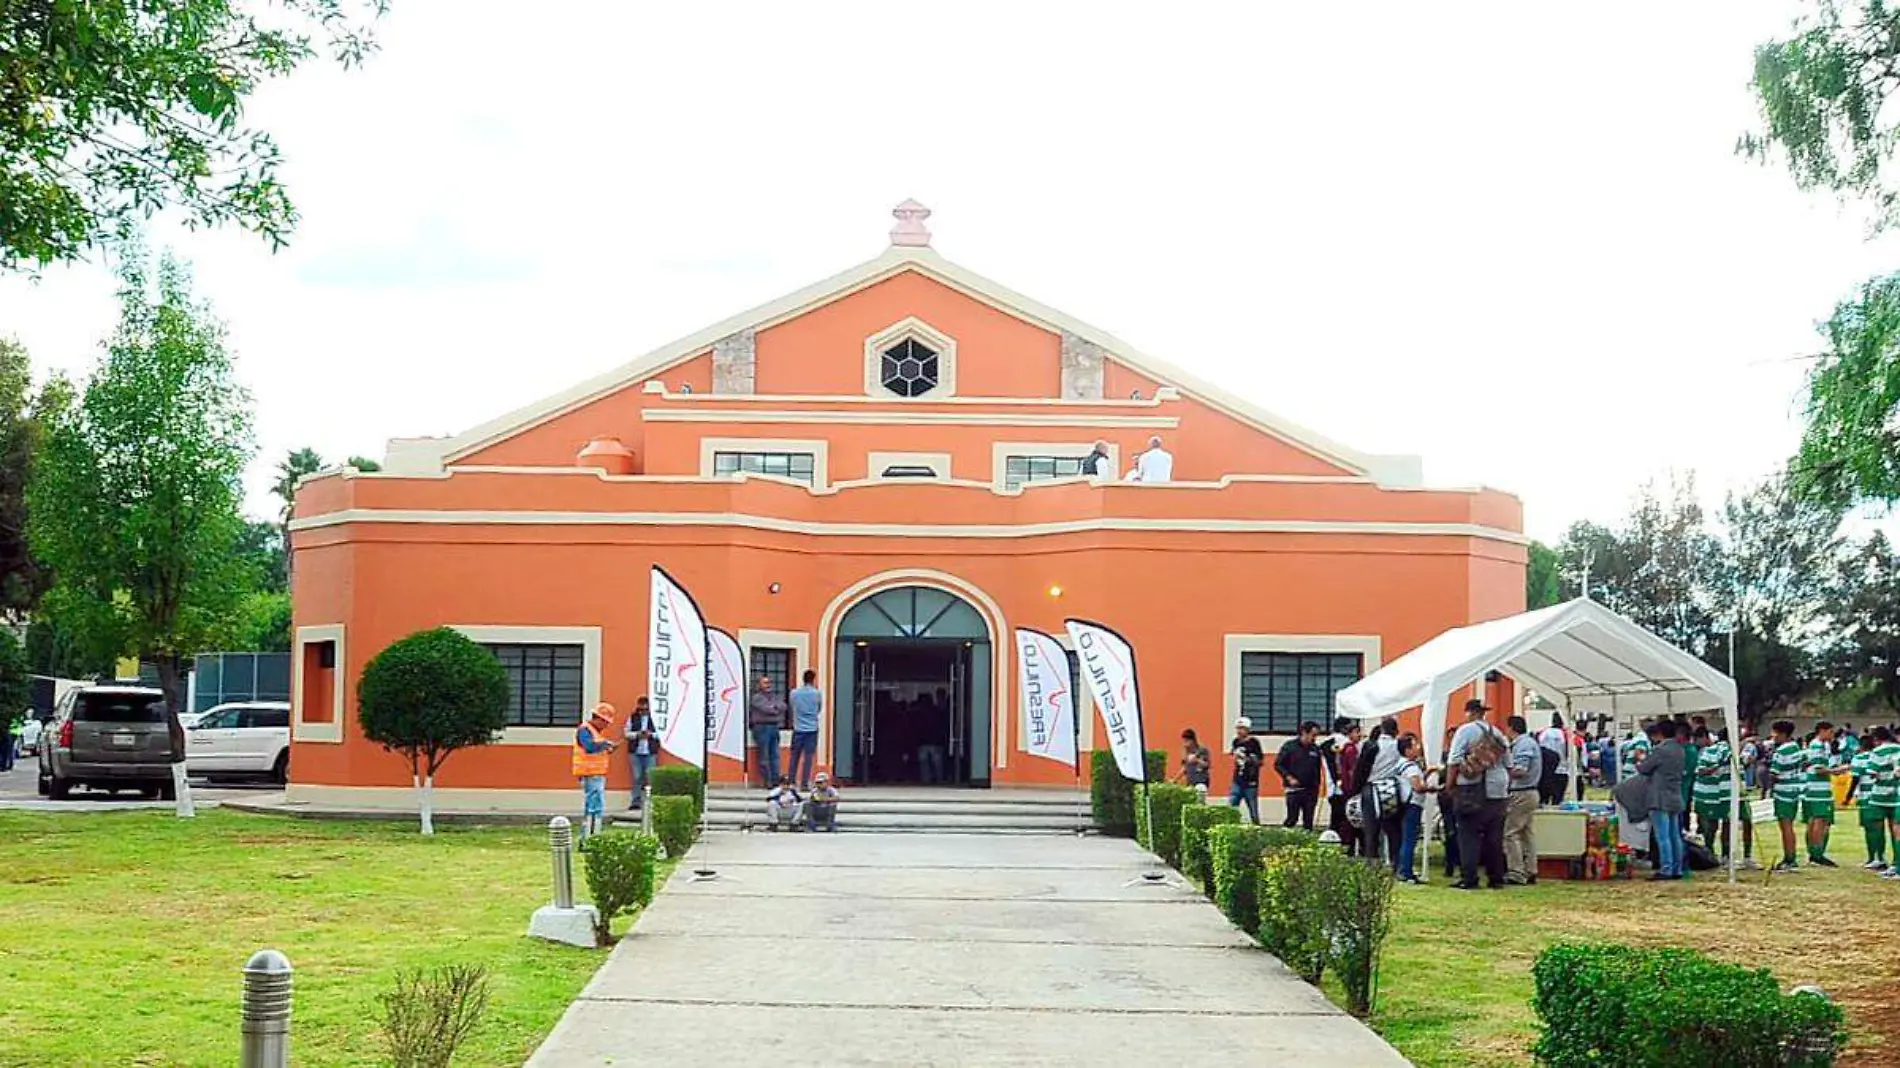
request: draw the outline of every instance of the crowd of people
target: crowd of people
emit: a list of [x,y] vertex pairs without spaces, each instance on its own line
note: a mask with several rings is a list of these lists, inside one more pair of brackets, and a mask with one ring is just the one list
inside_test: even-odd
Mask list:
[[[1427,798],[1438,795],[1445,874],[1459,890],[1535,884],[1539,861],[1533,827],[1538,808],[1583,800],[1590,786],[1611,788],[1624,841],[1650,866],[1652,881],[1679,881],[1689,867],[1726,865],[1739,839],[1743,866],[1755,867],[1752,806],[1743,794],[1740,820],[1733,819],[1736,755],[1725,730],[1689,714],[1643,721],[1620,742],[1607,728],[1594,735],[1551,713],[1548,725],[1534,732],[1524,715],[1509,716],[1501,727],[1489,721],[1490,707],[1475,699],[1464,706],[1464,722],[1452,730],[1443,766],[1428,766],[1420,740],[1389,717],[1368,730],[1358,721],[1340,717],[1328,735],[1317,722],[1304,722],[1270,759],[1246,719],[1236,720],[1226,753],[1234,768],[1227,801],[1258,824],[1260,776],[1269,768],[1280,779],[1285,801],[1284,825],[1315,829],[1322,797],[1328,802],[1323,839],[1392,867],[1402,882],[1419,883],[1416,861]],[[1826,854],[1835,814],[1835,781],[1847,777],[1846,797],[1855,798],[1869,857],[1865,867],[1886,879],[1900,880],[1900,729],[1882,725],[1858,734],[1825,721],[1799,740],[1793,722],[1781,720],[1766,741],[1744,730],[1738,742],[1743,790],[1772,799],[1783,847],[1777,871],[1799,871],[1803,851],[1810,866],[1835,867]],[[1209,750],[1191,729],[1183,732],[1178,780],[1206,793],[1214,764]]]

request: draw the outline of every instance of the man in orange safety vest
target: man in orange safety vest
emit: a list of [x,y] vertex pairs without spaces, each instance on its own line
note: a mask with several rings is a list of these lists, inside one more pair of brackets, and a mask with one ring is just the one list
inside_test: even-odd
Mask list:
[[582,838],[601,831],[605,812],[604,789],[611,753],[618,746],[606,736],[612,726],[615,710],[611,704],[603,702],[596,705],[578,727],[574,739],[571,762],[572,773],[580,780],[584,796]]

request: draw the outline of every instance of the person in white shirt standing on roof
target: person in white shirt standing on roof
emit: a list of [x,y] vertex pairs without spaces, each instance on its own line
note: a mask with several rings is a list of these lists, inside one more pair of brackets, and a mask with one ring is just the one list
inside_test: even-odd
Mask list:
[[1158,436],[1154,436],[1149,439],[1148,447],[1137,459],[1135,468],[1131,474],[1131,480],[1147,483],[1166,483],[1172,480],[1173,456],[1162,447],[1162,439]]

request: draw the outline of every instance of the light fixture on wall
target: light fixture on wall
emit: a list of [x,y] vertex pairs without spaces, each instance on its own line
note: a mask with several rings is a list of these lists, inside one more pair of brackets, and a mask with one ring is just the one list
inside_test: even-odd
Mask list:
[[694,391],[692,385],[689,383],[681,383],[680,390],[681,394],[691,395]]
[[1063,588],[1058,584],[1052,584],[1048,589],[1049,596],[1053,598],[1060,598],[1063,594]]
[[1141,390],[1137,387],[1131,391],[1130,398],[1132,400],[1141,400]]
[[855,642],[855,646],[858,648],[865,648],[868,646],[868,642],[861,640]]
[[774,595],[778,594],[781,590],[781,584],[775,581],[769,584],[768,589],[768,593]]

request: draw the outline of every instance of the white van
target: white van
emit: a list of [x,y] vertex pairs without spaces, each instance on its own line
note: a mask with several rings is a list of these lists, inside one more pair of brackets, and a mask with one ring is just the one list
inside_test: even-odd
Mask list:
[[266,777],[280,783],[287,781],[290,734],[290,705],[285,702],[250,701],[219,705],[207,711],[187,731],[187,772],[208,777]]

